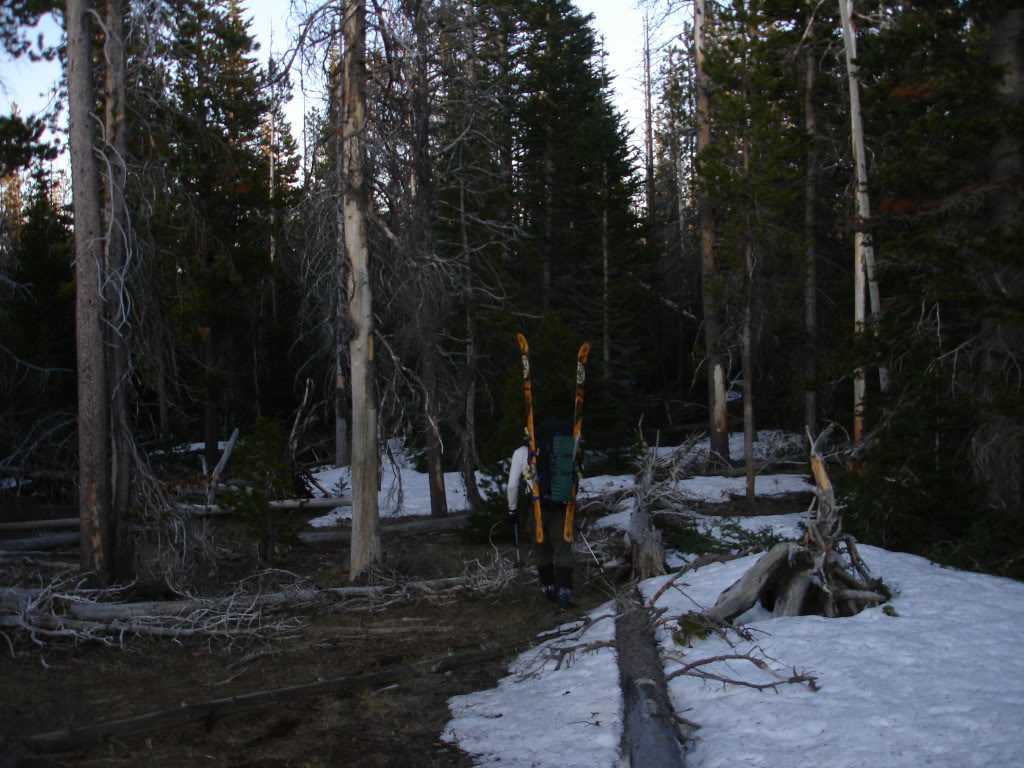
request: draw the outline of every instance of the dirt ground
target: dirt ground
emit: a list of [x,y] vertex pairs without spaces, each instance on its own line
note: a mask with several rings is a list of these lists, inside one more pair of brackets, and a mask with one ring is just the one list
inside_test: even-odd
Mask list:
[[[103,766],[210,766],[254,767],[387,766],[460,767],[472,765],[472,758],[439,738],[449,716],[448,697],[494,686],[515,653],[531,645],[537,633],[573,618],[542,600],[533,578],[524,568],[510,586],[498,592],[458,596],[444,601],[417,599],[362,613],[306,610],[299,616],[307,626],[292,639],[239,643],[130,639],[122,650],[91,643],[34,649],[22,642],[14,658],[6,647],[0,648],[0,767]],[[299,697],[281,705],[226,716],[215,721],[158,730],[60,754],[19,753],[18,739],[71,726],[84,726],[258,691],[377,671],[483,646],[505,649],[492,660],[460,666],[442,674],[423,672],[392,685],[337,694]],[[384,539],[388,566],[404,579],[417,580],[459,575],[467,561],[486,561],[494,555],[491,546],[466,543],[458,532]],[[346,544],[295,548],[274,565],[325,587],[345,586]],[[609,583],[582,564],[577,567],[577,596],[580,611],[594,607],[611,597]],[[240,664],[260,650],[269,653]]]

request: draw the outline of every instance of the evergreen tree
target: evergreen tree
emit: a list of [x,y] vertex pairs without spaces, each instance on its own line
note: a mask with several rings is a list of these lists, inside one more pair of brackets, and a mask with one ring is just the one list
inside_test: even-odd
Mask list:
[[[166,338],[188,354],[178,358],[178,375],[194,387],[201,376],[205,405],[203,419],[208,461],[213,462],[218,439],[230,423],[243,424],[260,411],[258,358],[260,325],[271,320],[261,314],[260,287],[271,272],[271,222],[270,165],[264,130],[268,107],[262,74],[254,58],[255,45],[237,3],[188,0],[168,21],[175,37],[167,55],[174,61],[173,80],[162,82],[164,103],[155,105],[154,123],[160,127],[160,143],[145,150],[152,164],[161,166],[170,195],[159,203],[160,219],[147,223],[158,257],[153,266],[160,274],[162,312],[173,319]],[[160,84],[161,72],[148,74]]]
[[[884,25],[865,41],[861,55],[863,70],[871,74],[865,92],[866,119],[877,159],[878,214],[870,224],[880,246],[879,275],[891,294],[880,330],[881,348],[865,351],[894,368],[894,392],[871,412],[877,425],[858,499],[857,525],[891,547],[910,549],[962,565],[1022,576],[1016,556],[1024,539],[1024,519],[1021,514],[1024,417],[1020,409],[1020,384],[1014,361],[1023,351],[1019,251],[1022,187],[1019,177],[992,178],[988,157],[1003,135],[1020,135],[1020,92],[1010,102],[999,97],[1005,65],[995,66],[991,55],[1000,5],[996,3],[944,3],[922,7],[891,9]],[[990,212],[1002,204],[1014,212],[1011,226],[994,225]]]
[[[21,223],[11,245],[10,278],[16,290],[4,295],[0,311],[5,330],[0,359],[4,399],[8,410],[3,422],[26,433],[32,431],[30,424],[38,415],[49,410],[67,413],[74,401],[74,294],[72,283],[71,220],[53,199],[51,178],[40,163],[34,167]],[[11,442],[4,454],[16,453]],[[14,439],[13,433],[3,439]]]

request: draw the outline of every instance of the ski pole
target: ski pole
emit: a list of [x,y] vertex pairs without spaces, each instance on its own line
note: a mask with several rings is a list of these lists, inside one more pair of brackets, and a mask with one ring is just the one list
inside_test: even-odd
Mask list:
[[518,515],[511,519],[513,530],[516,553],[516,566],[517,568],[522,566],[521,550],[520,547],[519,532]]
[[584,533],[582,525],[577,525],[577,531],[579,532],[580,536],[601,572],[603,573],[604,569],[602,564],[596,555]]

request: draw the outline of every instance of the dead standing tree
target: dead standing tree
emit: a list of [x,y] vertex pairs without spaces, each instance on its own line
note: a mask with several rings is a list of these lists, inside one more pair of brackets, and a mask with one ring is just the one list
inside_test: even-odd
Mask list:
[[887,601],[881,580],[874,578],[860,556],[853,537],[842,532],[840,511],[820,450],[831,431],[831,426],[811,442],[811,466],[816,482],[816,499],[810,510],[807,531],[801,542],[780,542],[758,559],[742,578],[721,593],[715,605],[703,615],[717,624],[729,624],[759,600],[777,616],[820,614],[830,617],[854,615],[865,608]]

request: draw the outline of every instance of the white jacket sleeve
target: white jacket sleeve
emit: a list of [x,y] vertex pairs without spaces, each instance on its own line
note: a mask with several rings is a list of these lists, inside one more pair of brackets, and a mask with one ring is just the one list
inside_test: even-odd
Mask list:
[[519,488],[528,460],[528,448],[525,446],[521,446],[514,453],[511,460],[508,482],[506,492],[508,507],[510,511],[514,511],[518,507]]

